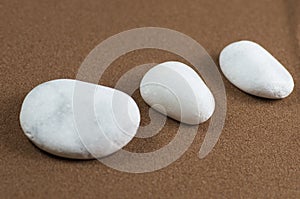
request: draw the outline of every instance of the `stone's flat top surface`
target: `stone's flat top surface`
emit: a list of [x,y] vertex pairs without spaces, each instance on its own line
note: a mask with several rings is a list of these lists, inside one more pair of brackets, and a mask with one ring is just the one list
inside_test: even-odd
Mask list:
[[[45,198],[45,196],[59,198],[116,198],[121,196],[125,198],[200,198],[271,198],[297,198],[299,194],[299,171],[297,165],[299,161],[299,101],[300,95],[299,48],[300,30],[298,26],[300,22],[299,0],[281,0],[266,1],[260,0],[245,1],[235,0],[178,0],[153,0],[108,1],[96,0],[54,0],[50,1],[28,0],[24,1],[12,0],[3,0],[1,4],[1,39],[0,86],[1,90],[0,101],[1,112],[0,119],[0,173],[1,179],[0,198]],[[220,52],[226,45],[239,40],[251,40],[268,47],[268,51],[276,57],[291,73],[295,81],[295,91],[285,100],[266,100],[250,96],[239,90],[223,77],[227,93],[228,108],[225,126],[219,141],[213,151],[202,161],[197,156],[207,130],[207,124],[200,125],[197,136],[192,145],[182,157],[167,168],[152,173],[133,175],[116,171],[105,166],[96,161],[70,161],[50,156],[33,146],[21,130],[18,119],[21,105],[26,94],[35,86],[50,79],[67,78],[74,79],[80,65],[87,54],[97,45],[108,37],[125,30],[144,26],[155,26],[171,28],[189,35],[204,46],[217,64]],[[113,63],[99,83],[109,86],[114,86],[121,75],[136,65],[171,60],[176,60],[186,63],[182,58],[166,52],[150,50],[141,50],[126,55]],[[133,139],[125,149],[137,152],[148,152],[160,148],[171,141],[178,128],[178,124],[168,119],[166,126],[157,136],[147,139]],[[141,126],[150,123],[147,114],[148,108],[137,91],[134,96],[141,110]]]
[[242,90],[248,93],[261,97],[273,99],[281,99],[287,97],[293,91],[294,85],[293,78],[283,65],[262,46],[254,42],[245,40],[234,42],[225,47],[220,54],[219,59],[220,68],[229,81]]
[[178,121],[189,124],[194,125],[207,121],[212,115],[214,111],[215,105],[214,97],[208,87],[196,72],[189,66],[183,63],[175,61],[168,61],[159,64],[147,71],[140,84],[140,91],[141,95],[145,101],[147,103],[155,109],[164,114]]
[[89,159],[105,157],[117,151],[127,144],[135,135],[139,126],[140,118],[139,110],[136,104],[132,98],[126,94],[117,90],[111,88],[89,83],[68,79],[59,79],[46,82],[39,85],[29,92],[22,105],[20,116],[20,123],[23,130],[26,135],[35,145],[44,150],[55,155],[68,158],[81,159]]

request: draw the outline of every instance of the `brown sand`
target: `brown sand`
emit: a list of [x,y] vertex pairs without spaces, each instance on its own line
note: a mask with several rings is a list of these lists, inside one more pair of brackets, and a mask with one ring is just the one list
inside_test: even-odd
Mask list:
[[[296,0],[287,1],[281,0],[230,1],[226,0],[197,1],[193,0],[164,0],[150,1],[146,0],[110,1],[89,0],[85,1],[71,0],[66,1],[62,0],[45,1],[35,0],[18,1],[14,0],[0,0],[1,48],[0,86],[1,90],[0,103],[1,111],[0,124],[1,140],[0,151],[0,198],[83,198],[87,197],[110,198],[238,198],[263,198],[267,197],[286,198],[300,198],[300,157],[299,99],[300,35],[300,3]],[[212,152],[203,161],[196,157],[204,138],[208,123],[201,125],[195,140],[187,152],[173,164],[159,171],[143,174],[128,174],[111,169],[96,161],[71,161],[55,157],[43,152],[32,145],[22,132],[18,118],[21,104],[26,94],[35,86],[45,81],[60,78],[75,78],[78,68],[85,57],[95,46],[108,37],[125,30],[146,26],[153,26],[169,28],[185,33],[203,45],[217,64],[218,55],[224,46],[232,42],[243,39],[253,40],[261,44],[283,63],[295,79],[295,90],[287,99],[274,101],[261,99],[246,94],[237,89],[224,78],[227,91],[228,109],[225,127],[219,141]],[[139,50],[131,53],[115,61],[100,82],[113,87],[120,76],[129,69],[138,64],[168,60],[181,60],[177,55],[156,50]],[[160,134],[150,139],[134,139],[125,149],[138,152],[152,151],[166,145],[171,139],[178,126],[173,120],[168,120],[167,125]],[[143,126],[149,122],[147,114],[148,109],[137,92],[134,96],[141,109]]]

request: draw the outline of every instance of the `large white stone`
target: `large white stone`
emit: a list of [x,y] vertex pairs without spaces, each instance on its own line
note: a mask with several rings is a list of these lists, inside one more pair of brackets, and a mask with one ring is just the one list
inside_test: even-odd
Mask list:
[[169,61],[157,65],[148,71],[143,78],[140,85],[140,89],[141,95],[145,102],[156,110],[176,120],[189,124],[195,125],[204,122],[210,118],[214,111],[215,105],[214,97],[209,89],[196,72],[188,66],[182,63],[174,61]]
[[132,98],[123,92],[107,87],[75,80],[62,79],[47,82],[39,85],[32,90],[26,97],[22,105],[20,116],[20,120],[21,126],[26,136],[38,147],[52,154],[68,158],[83,159],[100,158],[111,154],[117,151],[127,144],[136,135],[140,120],[140,115],[138,107]]
[[290,74],[280,62],[275,59],[272,55],[261,46],[253,42],[249,41],[239,41],[231,44],[224,48],[221,53],[219,59],[221,69],[228,80],[240,89],[250,94],[262,97],[274,99],[278,99],[287,97],[293,90],[294,86],[293,78]]

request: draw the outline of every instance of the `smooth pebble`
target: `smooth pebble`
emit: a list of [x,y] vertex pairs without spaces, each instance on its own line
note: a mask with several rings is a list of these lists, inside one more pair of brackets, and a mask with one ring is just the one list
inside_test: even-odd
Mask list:
[[[22,105],[20,116],[20,120],[21,126],[26,136],[37,146],[43,150],[55,155],[68,158],[81,159],[85,159],[100,158],[111,154],[117,151],[127,144],[136,135],[140,120],[140,115],[138,107],[132,98],[123,92],[107,87],[75,80],[64,79],[50,81],[39,85],[32,90],[26,97]],[[94,96],[94,99],[89,98]]]
[[207,121],[212,115],[214,111],[215,105],[214,97],[209,89],[197,73],[190,67],[183,63],[174,61],[169,61],[157,65],[148,71],[144,76],[141,82],[140,87],[141,95],[145,102],[156,110],[174,119],[188,124],[195,125]]
[[224,74],[229,81],[240,89],[247,93],[261,97],[275,99],[279,99],[287,97],[293,91],[294,85],[293,79],[289,72],[285,68],[282,64],[278,61],[266,50],[258,44],[250,41],[238,41],[240,42],[235,42],[229,45],[222,50],[219,60],[221,69]]

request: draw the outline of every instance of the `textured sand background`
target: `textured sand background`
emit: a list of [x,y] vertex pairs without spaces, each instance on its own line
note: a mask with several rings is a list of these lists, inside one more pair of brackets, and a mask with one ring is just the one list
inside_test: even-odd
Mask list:
[[[267,197],[284,198],[300,198],[300,134],[299,119],[300,28],[300,3],[296,0],[257,0],[253,1],[225,0],[200,1],[192,0],[180,1],[176,0],[152,1],[145,0],[111,1],[88,0],[84,1],[72,0],[55,0],[51,1],[31,0],[22,1],[10,0],[0,0],[1,33],[0,98],[1,115],[0,120],[0,198],[85,198],[89,197],[106,198],[239,198],[263,198]],[[41,151],[30,143],[21,130],[18,118],[21,104],[26,94],[35,86],[45,81],[60,78],[75,78],[78,68],[85,57],[95,46],[108,37],[125,30],[147,26],[155,26],[173,29],[189,35],[205,47],[217,64],[218,56],[223,47],[232,42],[243,39],[248,39],[260,43],[285,65],[295,79],[295,90],[287,99],[275,101],[257,98],[243,93],[224,79],[227,95],[228,108],[225,127],[219,141],[209,156],[202,160],[196,157],[205,135],[208,123],[201,125],[195,140],[187,152],[179,159],[168,167],[152,173],[140,174],[128,174],[111,169],[96,161],[72,161],[54,157]],[[177,55],[157,50],[139,50],[117,59],[105,73],[100,83],[113,87],[120,76],[134,66],[139,64],[169,60],[182,60]],[[125,148],[130,151],[141,152],[154,151],[168,143],[173,137],[179,124],[174,120],[168,120],[166,126],[159,135],[149,139],[135,139]],[[134,96],[142,112],[142,125],[149,124],[148,109],[137,91]]]

